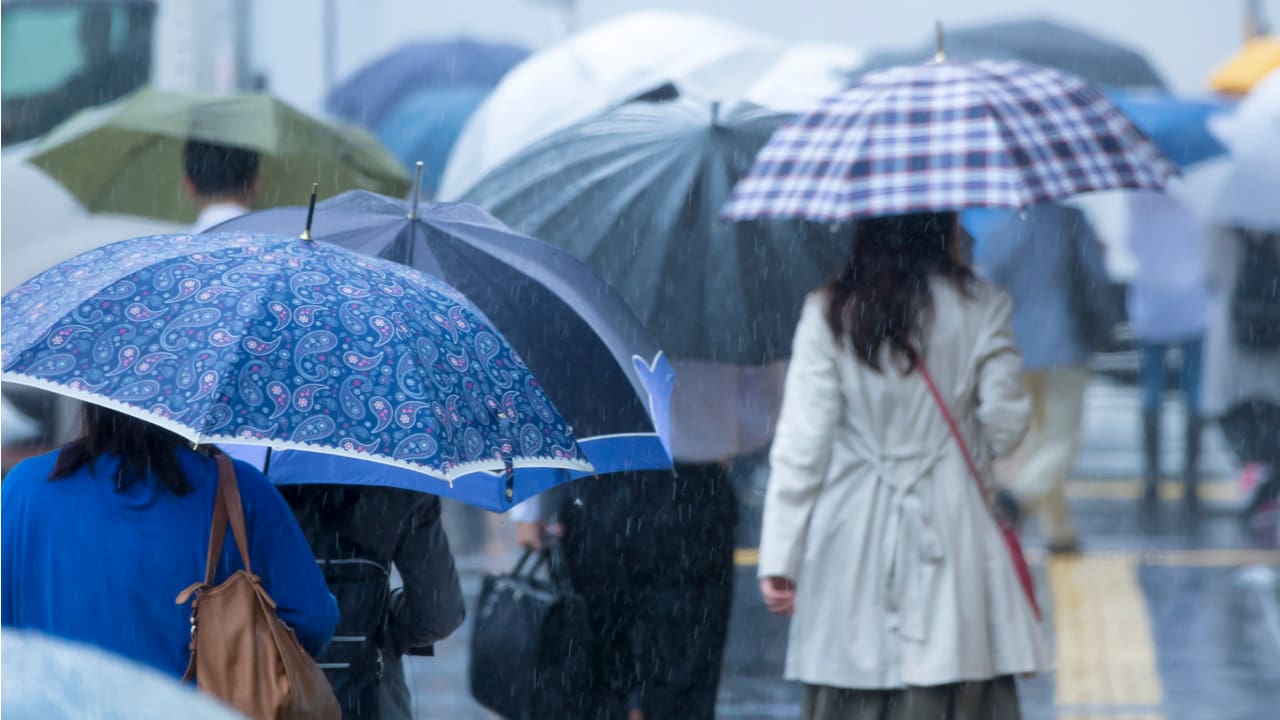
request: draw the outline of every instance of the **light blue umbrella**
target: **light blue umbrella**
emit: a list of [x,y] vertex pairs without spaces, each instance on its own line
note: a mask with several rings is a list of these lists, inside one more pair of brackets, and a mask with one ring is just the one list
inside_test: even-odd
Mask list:
[[396,104],[374,128],[377,138],[408,168],[413,168],[419,160],[424,163],[422,190],[429,196],[435,195],[451,150],[467,121],[491,91],[489,87],[464,86],[431,88],[416,92]]
[[355,72],[330,93],[325,104],[329,111],[348,121],[377,128],[401,101],[418,91],[430,88],[472,87],[493,88],[505,74],[528,56],[528,50],[509,44],[457,38],[446,40],[430,40],[406,44],[368,63]]
[[1107,91],[1107,96],[1142,130],[1150,137],[1164,154],[1182,169],[1227,153],[1227,149],[1208,129],[1209,118],[1232,107],[1232,103],[1208,100],[1186,100],[1162,93],[1123,91]]
[[215,233],[143,237],[111,244],[63,262],[13,290],[3,298],[3,380],[51,390],[143,418],[197,443],[242,443],[360,458],[418,472],[387,474],[398,485],[499,508],[545,489],[572,471],[590,470],[569,428],[517,354],[483,314],[453,288],[417,270],[310,240],[271,235]]

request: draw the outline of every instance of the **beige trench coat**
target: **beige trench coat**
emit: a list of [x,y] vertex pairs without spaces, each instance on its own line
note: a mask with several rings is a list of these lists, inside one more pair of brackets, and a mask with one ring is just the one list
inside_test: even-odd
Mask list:
[[[787,679],[844,688],[895,688],[933,685],[1050,670],[1052,660],[1042,631],[1021,588],[996,524],[920,375],[879,374],[859,362],[834,337],[824,318],[824,296],[817,292],[808,299],[797,330],[771,462],[760,549],[759,575],[789,577],[798,584],[785,670]],[[1026,431],[1030,403],[1020,383],[1021,362],[1012,340],[1010,298],[989,284],[976,283],[967,299],[946,281],[932,283],[935,312],[926,347],[929,369],[985,470],[992,456],[1011,452]]]

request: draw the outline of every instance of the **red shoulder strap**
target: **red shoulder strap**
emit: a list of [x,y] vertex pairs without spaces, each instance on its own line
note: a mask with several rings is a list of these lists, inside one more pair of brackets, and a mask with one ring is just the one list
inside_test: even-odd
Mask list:
[[985,498],[988,493],[980,471],[974,458],[960,431],[959,427],[926,367],[922,361],[917,367],[936,404],[945,420],[954,439],[961,450],[971,474],[981,494]]

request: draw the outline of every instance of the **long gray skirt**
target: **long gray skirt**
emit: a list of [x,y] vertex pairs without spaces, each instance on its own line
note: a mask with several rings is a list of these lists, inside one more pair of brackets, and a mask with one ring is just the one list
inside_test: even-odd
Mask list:
[[889,690],[857,690],[805,684],[802,714],[803,720],[1021,720],[1015,680],[1011,677],[1001,677],[987,681],[959,683],[947,685]]

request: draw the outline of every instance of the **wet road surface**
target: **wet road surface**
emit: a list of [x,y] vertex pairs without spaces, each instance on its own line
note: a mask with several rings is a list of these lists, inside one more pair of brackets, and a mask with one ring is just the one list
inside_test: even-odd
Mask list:
[[[1280,552],[1274,523],[1244,527],[1232,511],[1240,496],[1231,462],[1215,434],[1206,439],[1204,507],[1199,523],[1189,524],[1182,510],[1178,483],[1165,482],[1159,517],[1144,523],[1137,512],[1139,461],[1135,391],[1100,380],[1089,390],[1084,445],[1069,490],[1086,553],[1074,558],[1048,557],[1031,526],[1024,537],[1059,666],[1055,674],[1019,683],[1026,720],[1267,720],[1280,716]],[[717,716],[747,720],[797,717],[800,688],[780,680],[786,641],[786,620],[767,614],[756,590],[754,565],[762,478],[746,478],[738,485],[743,512],[737,553],[738,577]],[[408,667],[416,717],[465,720],[493,718],[471,701],[467,688],[468,621],[455,636],[437,646],[436,658],[411,658]],[[449,519],[450,538],[458,550],[464,590],[473,600],[484,572],[508,569],[514,556],[512,529],[505,519],[454,506]],[[1179,468],[1181,422],[1172,406],[1165,422],[1166,473]]]

